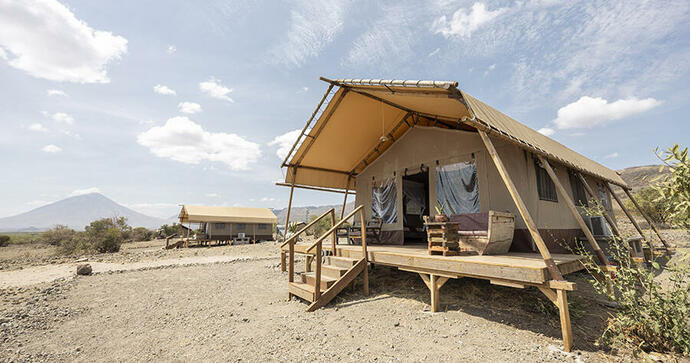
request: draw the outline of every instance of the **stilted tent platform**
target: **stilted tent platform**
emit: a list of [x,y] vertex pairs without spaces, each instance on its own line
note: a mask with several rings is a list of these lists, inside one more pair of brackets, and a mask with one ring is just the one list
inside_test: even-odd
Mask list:
[[[373,264],[378,264],[396,267],[402,270],[415,272],[428,273],[452,278],[467,277],[486,279],[501,285],[510,282],[516,285],[522,284],[546,284],[550,279],[546,265],[542,257],[536,253],[510,253],[503,255],[491,255],[449,256],[429,255],[425,245],[368,245],[368,261]],[[582,270],[581,256],[566,254],[552,254],[556,265],[563,275]],[[336,245],[336,256],[362,259],[362,248],[358,246],[348,246]]]

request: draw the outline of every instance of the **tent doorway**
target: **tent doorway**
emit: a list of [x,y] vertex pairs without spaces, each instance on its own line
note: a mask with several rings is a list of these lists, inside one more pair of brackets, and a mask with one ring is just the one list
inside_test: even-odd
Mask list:
[[423,216],[429,216],[429,170],[414,174],[403,176],[402,181],[403,186],[402,190],[403,208],[404,244],[420,243],[426,243],[426,232],[424,228]]

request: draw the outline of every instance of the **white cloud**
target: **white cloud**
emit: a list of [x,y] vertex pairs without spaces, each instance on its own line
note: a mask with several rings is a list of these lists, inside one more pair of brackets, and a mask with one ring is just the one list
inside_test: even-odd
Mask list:
[[54,121],[61,123],[69,124],[70,125],[74,123],[74,118],[70,115],[66,113],[60,112],[59,112],[52,114],[51,117]]
[[164,85],[162,85],[158,84],[153,87],[154,92],[159,94],[166,95],[176,95],[176,91]]
[[178,108],[179,112],[185,113],[188,114],[193,114],[198,113],[202,111],[202,108],[200,104],[192,102],[182,102],[178,104]]
[[342,0],[316,1],[310,0],[298,0],[290,13],[290,24],[287,33],[287,39],[272,51],[278,61],[285,64],[298,67],[302,65],[309,59],[318,56],[326,46],[333,42],[335,38],[343,29],[344,19],[347,7],[348,1]]
[[215,198],[219,197],[219,194],[215,193],[206,193],[205,195],[206,197]]
[[619,157],[619,153],[618,152],[614,152],[610,154],[609,154],[603,157],[606,159],[617,158]]
[[141,213],[152,216],[166,219],[178,214],[180,209],[179,203],[153,202],[155,203],[143,203],[125,204],[126,207],[133,209]]
[[551,128],[547,127],[543,127],[538,130],[537,131],[542,134],[546,136],[550,136],[554,134],[555,132],[555,130]]
[[151,152],[158,157],[167,158],[187,164],[197,164],[204,160],[216,161],[224,163],[233,170],[247,170],[249,166],[257,161],[261,155],[260,146],[235,134],[207,132],[198,124],[183,116],[167,119],[165,125],[154,127],[138,135],[138,143],[143,146],[148,147]]
[[39,132],[48,132],[48,129],[41,124],[39,123],[32,123],[28,128],[29,130]]
[[168,54],[172,54],[176,52],[177,49],[176,48],[174,45],[169,45],[167,49],[166,48],[166,53]]
[[559,109],[557,118],[554,120],[554,124],[560,129],[585,128],[589,128],[633,115],[645,112],[654,108],[662,103],[654,98],[639,99],[635,98],[622,99],[609,103],[605,98],[584,96],[578,100]]
[[493,64],[491,65],[490,65],[484,73],[484,76],[488,75],[488,74],[496,68],[496,66],[497,65]]
[[276,151],[276,155],[282,160],[286,157],[290,149],[297,139],[300,134],[301,129],[297,129],[285,133],[276,137],[267,144],[270,146],[278,146],[278,149]]
[[437,48],[433,51],[431,52],[426,56],[431,57],[439,53],[440,52],[440,48]]
[[49,96],[67,96],[67,95],[64,91],[56,89],[50,89],[46,91]]
[[68,136],[72,137],[78,140],[81,140],[81,138],[80,134],[72,132],[73,131],[67,130],[61,130],[60,132],[65,135]]
[[107,31],[95,30],[79,19],[65,6],[56,0],[27,0],[23,1],[0,1],[0,47],[4,49],[4,57],[10,66],[22,70],[35,77],[56,81],[65,81],[83,83],[105,83],[109,82],[105,66],[122,57],[127,51],[127,39]]
[[506,11],[506,8],[501,8],[491,11],[487,9],[485,4],[476,1],[472,6],[470,10],[463,8],[457,9],[449,21],[445,15],[439,18],[433,23],[432,28],[436,33],[440,33],[447,38],[455,36],[470,38],[471,34],[485,24],[491,21]]
[[41,150],[48,153],[57,153],[62,151],[63,150],[59,147],[55,145],[51,144],[44,146]]
[[68,195],[69,197],[83,195],[95,193],[100,193],[100,189],[96,187],[90,187],[92,188],[79,189],[75,190]]
[[26,203],[28,206],[35,207],[42,206],[47,204],[50,202],[43,200],[33,200]]
[[264,197],[260,199],[260,201],[265,202],[276,201],[276,198],[268,197]]
[[202,92],[214,98],[225,100],[231,102],[235,101],[227,95],[232,92],[232,89],[228,88],[221,84],[221,81],[214,78],[212,78],[208,81],[202,82],[199,83],[199,87]]

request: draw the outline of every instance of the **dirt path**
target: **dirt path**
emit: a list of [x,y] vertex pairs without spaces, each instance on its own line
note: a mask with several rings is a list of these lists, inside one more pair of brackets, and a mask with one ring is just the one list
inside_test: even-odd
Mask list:
[[150,269],[177,266],[200,265],[206,264],[223,263],[249,259],[251,257],[245,256],[229,256],[222,255],[218,256],[195,256],[171,259],[143,261],[139,262],[121,263],[99,262],[82,261],[78,263],[71,263],[31,267],[19,270],[5,271],[0,271],[0,289],[14,287],[24,287],[36,284],[47,283],[64,278],[66,279],[75,277],[76,266],[81,263],[87,263],[91,265],[94,274],[110,272],[119,272]]

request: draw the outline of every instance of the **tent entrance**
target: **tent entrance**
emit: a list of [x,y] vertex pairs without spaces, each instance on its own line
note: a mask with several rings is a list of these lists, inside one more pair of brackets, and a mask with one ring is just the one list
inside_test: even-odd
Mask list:
[[404,244],[421,243],[426,243],[426,232],[424,229],[423,216],[429,216],[429,170],[402,177],[402,192]]

